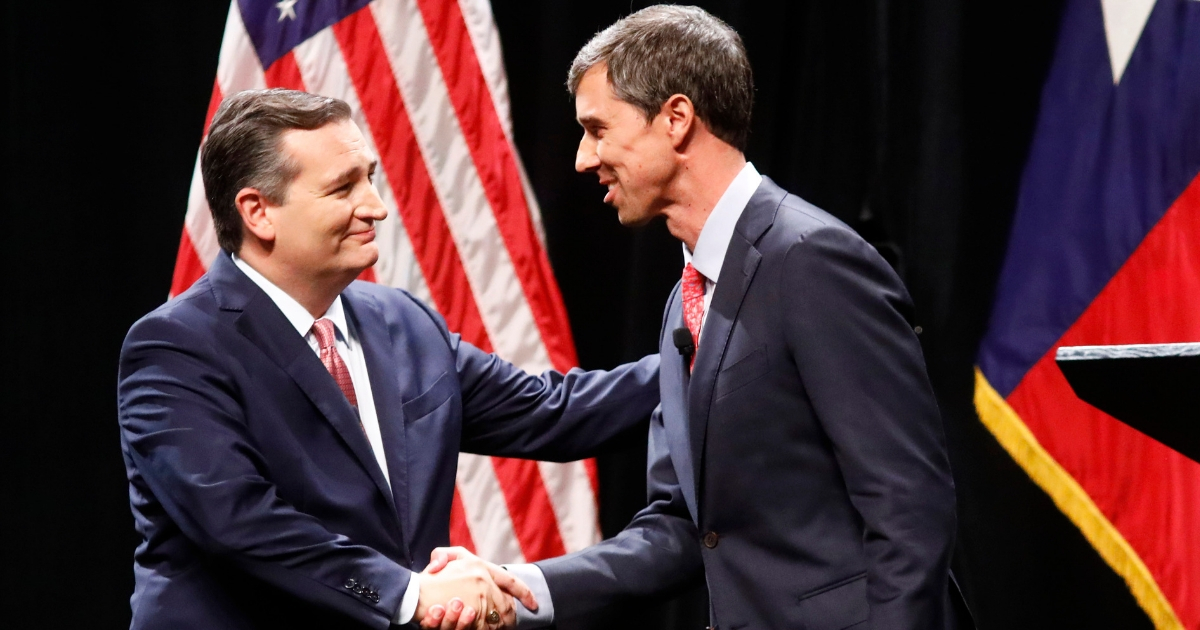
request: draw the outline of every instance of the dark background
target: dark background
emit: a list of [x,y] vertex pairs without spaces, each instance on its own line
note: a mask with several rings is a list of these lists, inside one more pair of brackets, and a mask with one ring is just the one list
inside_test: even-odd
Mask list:
[[[114,404],[117,353],[127,327],[166,298],[228,3],[212,2],[6,3],[2,23],[4,54],[3,300],[0,483],[0,625],[13,628],[127,628],[135,537],[128,508]],[[958,488],[960,531],[955,567],[981,628],[1151,627],[1121,581],[995,442],[974,416],[972,360],[984,327],[1058,23],[1062,1],[990,2],[959,0],[796,2],[700,2],[741,32],[755,68],[758,100],[748,156],[762,173],[855,226],[897,266],[915,298],[929,370],[942,408]],[[542,206],[550,254],[569,311],[582,365],[605,368],[655,350],[663,302],[681,267],[680,247],[660,224],[632,231],[620,227],[594,179],[571,171],[579,131],[563,84],[570,59],[591,34],[644,3],[623,1],[494,0],[495,17],[506,49],[516,140]],[[643,503],[644,439],[600,459],[602,522],[606,536],[617,532]],[[701,628],[705,620],[703,594],[697,588],[667,603],[634,603],[614,612],[610,624],[622,628]]]

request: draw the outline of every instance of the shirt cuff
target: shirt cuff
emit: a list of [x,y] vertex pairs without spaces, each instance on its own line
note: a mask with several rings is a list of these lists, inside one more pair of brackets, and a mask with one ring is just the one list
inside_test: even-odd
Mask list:
[[529,611],[519,600],[515,601],[517,616],[517,630],[532,630],[552,626],[554,619],[554,610],[548,585],[543,573],[540,568],[533,564],[501,565],[528,586],[537,602],[539,607],[536,611]]
[[410,580],[402,599],[401,603],[393,621],[397,625],[403,625],[412,621],[416,611],[420,593],[419,584],[419,574],[412,571]]

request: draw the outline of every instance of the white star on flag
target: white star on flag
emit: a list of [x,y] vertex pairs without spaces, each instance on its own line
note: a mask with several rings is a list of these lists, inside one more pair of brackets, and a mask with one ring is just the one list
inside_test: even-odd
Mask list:
[[294,10],[294,6],[299,0],[282,0],[276,3],[276,8],[280,10],[280,15],[277,21],[281,22],[286,18],[293,20],[297,18]]

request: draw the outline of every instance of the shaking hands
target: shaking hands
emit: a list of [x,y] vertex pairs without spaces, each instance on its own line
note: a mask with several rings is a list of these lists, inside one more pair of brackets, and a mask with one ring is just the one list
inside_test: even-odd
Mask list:
[[500,567],[480,559],[461,547],[435,549],[431,556],[431,562],[420,576],[418,604],[414,616],[421,628],[445,630],[495,630],[501,628],[516,628],[516,613],[514,598],[531,610],[537,610],[537,603],[529,589],[524,583]]

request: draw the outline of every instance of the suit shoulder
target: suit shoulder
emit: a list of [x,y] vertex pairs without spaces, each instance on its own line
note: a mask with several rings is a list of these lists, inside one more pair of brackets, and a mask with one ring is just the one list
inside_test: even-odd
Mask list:
[[207,276],[203,276],[181,294],[168,300],[137,320],[130,329],[128,336],[133,336],[139,330],[158,325],[169,325],[173,322],[183,326],[202,327],[205,321],[210,321],[217,308]]
[[836,217],[799,197],[789,193],[784,197],[780,203],[773,223],[764,235],[760,244],[760,249],[764,255],[776,254],[783,255],[795,245],[813,238],[828,237],[840,242],[867,245],[857,232]]
[[443,317],[434,309],[405,289],[392,287],[375,283],[363,281],[355,281],[348,287],[347,292],[369,297],[377,301],[387,312],[399,314],[400,318],[405,320],[411,325],[420,320],[428,320],[430,324],[436,327],[442,336],[449,340],[448,328]]

